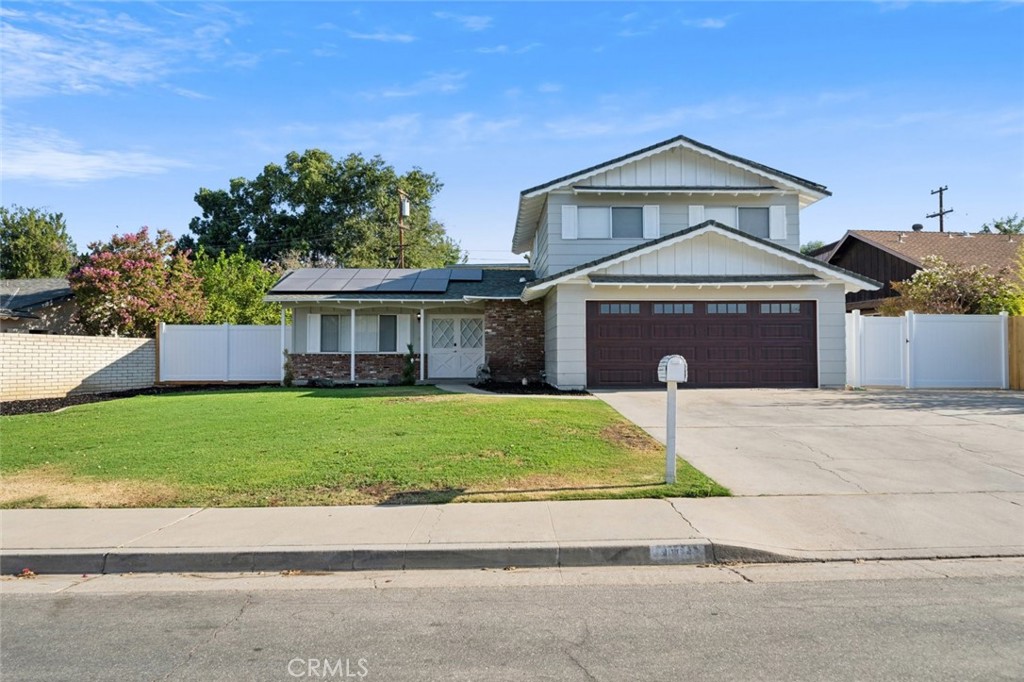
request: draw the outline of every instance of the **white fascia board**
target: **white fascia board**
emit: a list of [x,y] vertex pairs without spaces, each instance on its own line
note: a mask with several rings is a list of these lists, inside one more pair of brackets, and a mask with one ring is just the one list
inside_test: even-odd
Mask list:
[[610,163],[569,178],[555,185],[527,194],[523,198],[534,197],[573,185],[580,180],[597,174],[609,171],[664,152],[673,148],[682,147],[696,153],[765,178],[768,178],[802,195],[806,194],[814,199],[809,204],[827,196],[827,194],[817,192],[765,171],[734,160],[695,146],[683,140],[676,140],[668,144],[626,158],[614,163]]
[[797,193],[793,190],[785,189],[744,188],[700,189],[658,188],[627,188],[573,187],[571,192],[575,195],[592,195],[611,194],[620,195],[633,194],[648,195],[655,194],[712,196],[721,195],[728,196],[751,195],[757,196],[764,195],[792,195]]
[[801,257],[789,254],[786,250],[769,248],[755,241],[746,239],[712,225],[681,235],[676,238],[658,242],[645,248],[630,251],[617,257],[606,260],[592,266],[543,283],[535,287],[526,286],[522,298],[526,301],[542,297],[547,290],[559,284],[585,276],[619,263],[634,259],[709,232],[715,233],[738,242],[803,266],[817,273],[830,283],[843,283],[848,294],[863,290],[875,290],[879,289],[858,279],[833,270],[826,266],[819,266]]
[[827,286],[833,283],[825,280],[814,281],[810,280],[803,281],[781,280],[766,280],[753,282],[619,282],[588,282],[591,288],[603,287],[610,288],[636,287],[649,288],[666,288],[675,289],[680,287],[702,289],[740,288],[745,289],[752,287],[787,287],[800,288],[804,286]]

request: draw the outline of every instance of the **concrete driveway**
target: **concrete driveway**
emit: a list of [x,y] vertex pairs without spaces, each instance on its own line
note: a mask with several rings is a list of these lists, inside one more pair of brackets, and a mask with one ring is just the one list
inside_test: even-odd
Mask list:
[[[1024,393],[989,391],[849,391],[744,389],[736,390],[679,390],[677,442],[680,456],[740,496],[771,495],[821,495],[883,493],[1024,493]],[[595,394],[663,443],[665,439],[666,391],[606,391]]]
[[[672,504],[697,532],[721,543],[767,550],[799,558],[884,558],[1024,555],[1024,394],[989,391],[875,391],[761,390],[686,390],[679,393],[677,441],[680,455],[733,492],[734,498],[672,499]],[[596,395],[660,440],[665,441],[665,391],[605,391]]]

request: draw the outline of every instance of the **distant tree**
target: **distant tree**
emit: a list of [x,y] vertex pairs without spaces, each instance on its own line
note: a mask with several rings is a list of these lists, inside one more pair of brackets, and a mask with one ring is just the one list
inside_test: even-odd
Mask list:
[[1014,281],[1015,277],[1012,273],[993,273],[985,266],[971,266],[949,263],[937,257],[929,257],[924,260],[925,267],[906,280],[892,283],[893,289],[900,295],[883,300],[879,308],[881,314],[891,316],[901,315],[908,310],[926,314],[995,314],[1004,311],[1014,314],[1024,313],[1020,285]]
[[1024,233],[1024,218],[1020,218],[1017,213],[1016,215],[995,219],[982,225],[980,232],[985,233],[1014,234],[1020,234]]
[[229,255],[224,250],[215,259],[201,251],[195,259],[195,272],[202,279],[201,286],[206,303],[205,323],[218,324],[222,323],[263,325],[279,323],[281,305],[265,303],[263,298],[279,277],[279,267],[267,266],[258,261],[248,258],[242,249]]
[[90,252],[69,276],[78,309],[77,319],[89,333],[102,335],[136,337],[154,336],[159,321],[183,324],[200,323],[205,319],[206,308],[200,281],[187,252],[175,249],[173,238],[167,231],[159,231],[155,242],[150,238],[148,228],[143,227],[139,232],[113,236],[109,242],[96,242],[89,245]]
[[800,248],[800,253],[804,255],[809,255],[815,251],[825,246],[825,242],[818,240],[814,240],[804,244]]
[[326,151],[311,149],[301,154],[290,152],[282,165],[269,163],[255,179],[234,178],[226,191],[201,188],[194,197],[203,214],[190,221],[191,234],[178,241],[183,248],[201,248],[213,256],[243,248],[252,257],[267,262],[278,260],[291,251],[306,260],[329,259],[343,267],[395,267],[398,261],[399,242],[398,229],[399,189],[410,198],[411,215],[405,219],[405,263],[407,267],[437,267],[458,262],[464,258],[460,247],[446,235],[444,226],[432,217],[431,202],[443,186],[435,175],[416,168],[401,176],[379,156],[368,159],[355,153],[337,161]]
[[77,259],[75,245],[66,231],[66,224],[62,214],[45,212],[39,209],[14,206],[10,208],[0,207],[0,278],[32,278],[63,277],[71,270]]

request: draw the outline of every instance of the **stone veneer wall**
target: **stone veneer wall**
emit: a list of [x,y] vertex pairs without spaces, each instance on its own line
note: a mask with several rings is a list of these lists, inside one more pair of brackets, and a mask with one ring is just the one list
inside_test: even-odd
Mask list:
[[[350,356],[347,352],[338,354],[291,354],[295,382],[303,383],[319,379],[330,379],[339,382],[350,382]],[[356,353],[356,381],[362,383],[396,383],[400,380],[404,363],[404,354],[362,354]],[[420,354],[413,354],[417,381],[419,378]]]
[[3,333],[0,337],[0,401],[61,397],[73,393],[101,393],[150,387],[154,384],[156,369],[155,340],[148,339]]
[[544,346],[544,307],[542,301],[524,303],[518,300],[486,301],[484,313],[486,362],[491,371],[491,378],[496,381],[520,381],[524,378],[531,382],[544,380],[545,357]]

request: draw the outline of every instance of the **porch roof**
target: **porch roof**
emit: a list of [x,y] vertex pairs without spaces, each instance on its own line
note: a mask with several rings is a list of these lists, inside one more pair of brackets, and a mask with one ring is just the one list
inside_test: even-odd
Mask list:
[[[349,291],[316,293],[290,292],[281,291],[278,286],[295,271],[287,272],[263,299],[268,302],[293,303],[340,302],[372,302],[411,303],[436,302],[465,302],[484,299],[519,299],[526,285],[536,278],[532,270],[522,268],[480,268],[481,276],[480,281],[465,281],[449,280],[444,292],[421,292]],[[351,270],[336,269],[340,275]]]

